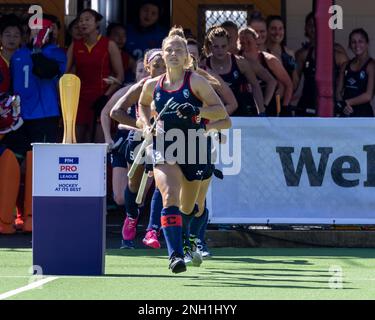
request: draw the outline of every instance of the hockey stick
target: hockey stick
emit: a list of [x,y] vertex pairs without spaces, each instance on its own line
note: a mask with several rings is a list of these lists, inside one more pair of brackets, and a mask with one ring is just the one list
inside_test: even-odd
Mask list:
[[[131,178],[134,176],[135,172],[141,161],[144,152],[147,147],[151,142],[147,139],[145,139],[142,144],[128,173],[128,177]],[[150,131],[152,132],[154,131],[156,127],[158,122],[166,111],[167,111],[170,106],[170,105],[174,98],[172,96],[172,98],[168,100],[164,107],[158,115],[156,119],[151,127]]]

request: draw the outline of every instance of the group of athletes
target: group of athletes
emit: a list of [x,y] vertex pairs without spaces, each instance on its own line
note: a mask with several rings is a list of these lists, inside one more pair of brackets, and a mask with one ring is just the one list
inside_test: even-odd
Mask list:
[[[75,39],[66,53],[67,63],[65,71],[75,73],[81,78],[82,86],[78,115],[77,131],[81,142],[90,141],[88,134],[96,135],[97,114],[100,121],[105,142],[110,145],[113,171],[112,177],[114,198],[117,204],[125,206],[126,216],[122,232],[122,248],[134,248],[139,213],[145,201],[145,197],[154,179],[156,187],[152,198],[149,225],[142,243],[153,248],[160,248],[159,236],[162,229],[168,249],[172,273],[185,272],[187,263],[198,267],[202,262],[202,258],[211,256],[204,242],[208,216],[205,198],[212,176],[222,178],[222,174],[213,165],[215,154],[213,146],[217,143],[225,143],[225,137],[220,131],[231,127],[231,117],[282,116],[317,116],[317,108],[315,78],[316,66],[316,36],[314,14],[306,16],[305,33],[308,41],[295,53],[284,45],[285,37],[285,27],[282,17],[272,15],[266,20],[260,16],[253,16],[249,25],[240,29],[234,22],[228,21],[207,31],[202,50],[196,39],[186,38],[183,28],[173,27],[159,48],[150,49],[136,64],[136,83],[123,87],[125,58],[120,49],[122,41],[117,41],[122,30],[117,25],[112,40],[100,35],[99,26],[102,16],[93,10],[85,8],[78,17],[79,38]],[[342,45],[335,44],[336,97],[337,101],[336,115],[344,117],[374,117],[371,104],[374,88],[374,62],[369,53],[369,37],[364,29],[356,29],[349,36],[349,46],[355,56],[350,61]],[[178,141],[165,139],[168,133],[177,129],[183,135],[182,154],[170,156],[169,151]],[[142,201],[137,198],[146,171],[148,177]],[[50,44],[46,43],[41,48],[44,61],[53,61],[56,57],[44,54]],[[7,44],[6,37],[11,26],[0,29],[3,46]],[[112,136],[112,119],[119,123],[115,137]],[[140,151],[146,162],[134,163]],[[21,107],[28,97],[21,94]],[[300,86],[301,94],[298,101],[295,94]],[[145,150],[140,150],[141,145],[147,146]],[[127,176],[133,165],[132,175]],[[190,132],[196,133],[192,139]]]
[[[148,51],[143,60],[137,63],[137,83],[119,90],[112,98],[102,112],[101,119],[106,140],[113,146],[121,139],[123,143],[113,152],[114,182],[114,193],[124,193],[126,214],[123,230],[122,248],[133,248],[140,208],[135,202],[144,172],[153,172],[156,187],[152,198],[150,220],[143,243],[154,248],[160,248],[158,236],[162,228],[168,249],[171,271],[177,273],[185,271],[187,263],[198,267],[202,262],[202,253],[197,244],[204,242],[204,234],[208,216],[205,200],[207,191],[214,173],[220,177],[211,160],[212,139],[223,140],[220,130],[232,127],[230,116],[316,116],[315,71],[314,50],[315,32],[310,15],[306,19],[306,35],[311,41],[295,55],[281,43],[284,39],[283,23],[280,17],[270,17],[267,22],[261,18],[253,20],[251,26],[237,30],[235,23],[227,22],[223,26],[210,28],[205,38],[203,60],[195,39],[186,39],[182,29],[174,27],[163,41],[162,48]],[[343,116],[373,116],[371,102],[374,84],[374,63],[368,53],[369,36],[362,28],[351,32],[349,45],[355,55],[354,59],[348,61],[345,51],[339,45],[335,45],[336,66],[338,70],[337,99],[341,109],[336,111]],[[177,160],[168,159],[165,150],[175,142],[165,140],[166,133],[177,128],[185,134],[185,152],[190,144],[197,142],[189,139],[188,130],[202,132],[204,143],[199,142],[196,148],[197,154],[207,155],[203,162],[197,156],[194,163],[188,162],[188,152]],[[147,164],[137,166],[136,173],[126,180],[126,172],[133,164],[142,140],[148,141],[151,150],[146,151],[152,159],[152,168]],[[300,74],[304,73],[305,83],[299,105],[295,107],[291,106],[293,95],[298,85]],[[120,123],[116,138],[112,140],[110,133],[110,117]],[[272,41],[264,37],[264,29],[268,26]],[[304,59],[303,67],[298,67],[298,59]],[[162,146],[157,143],[160,136],[164,139]],[[152,126],[152,119],[156,120],[156,125]]]

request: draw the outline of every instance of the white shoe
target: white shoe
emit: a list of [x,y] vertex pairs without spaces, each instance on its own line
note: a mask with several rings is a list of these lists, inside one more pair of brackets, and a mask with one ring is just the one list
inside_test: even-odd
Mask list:
[[184,261],[186,265],[192,265],[196,267],[198,267],[202,264],[203,260],[201,255],[200,252],[195,251],[195,252],[190,250],[189,247],[187,250],[185,247],[185,250]]

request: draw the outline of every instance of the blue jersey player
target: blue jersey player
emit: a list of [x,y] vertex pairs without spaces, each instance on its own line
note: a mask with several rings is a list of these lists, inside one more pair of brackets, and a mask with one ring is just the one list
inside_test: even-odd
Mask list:
[[[21,115],[25,122],[24,128],[26,135],[30,138],[31,142],[49,142],[53,143],[57,142],[58,124],[60,115],[58,89],[58,79],[65,72],[67,59],[64,51],[52,43],[52,34],[50,30],[52,22],[45,19],[43,21],[43,30],[31,30],[30,43],[15,52],[12,58],[10,67],[13,84],[13,91],[20,96],[22,105]],[[35,45],[41,33],[43,35],[43,39],[47,39],[46,43],[42,43],[38,48]]]
[[[207,80],[196,73],[186,70],[190,67],[191,61],[186,40],[176,35],[165,38],[162,48],[167,71],[165,75],[147,81],[142,91],[140,99],[140,115],[142,120],[146,125],[146,139],[151,139],[152,134],[150,122],[151,106],[159,113],[167,104],[169,108],[161,118],[158,124],[157,136],[154,140],[154,178],[163,198],[162,225],[165,239],[167,244],[170,261],[169,266],[173,273],[178,273],[186,271],[184,259],[182,235],[182,226],[184,217],[194,214],[198,194],[210,166],[208,159],[189,157],[192,152],[197,151],[194,147],[194,143],[199,151],[209,155],[208,144],[202,136],[198,139],[189,137],[188,132],[195,131],[199,134],[204,128],[201,118],[216,121],[226,119],[227,113],[223,104]],[[174,143],[165,139],[164,148],[160,148],[158,141],[162,131],[168,134],[169,130],[176,130],[180,130],[184,137],[183,146],[186,152],[182,156],[177,154],[178,161],[171,161],[164,151]]]

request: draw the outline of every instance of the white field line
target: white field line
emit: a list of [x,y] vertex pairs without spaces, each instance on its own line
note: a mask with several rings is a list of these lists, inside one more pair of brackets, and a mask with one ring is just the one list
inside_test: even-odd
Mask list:
[[36,281],[26,286],[13,290],[10,291],[3,294],[0,294],[0,300],[3,300],[18,294],[31,290],[35,289],[44,285],[48,283],[58,279],[58,277],[49,277],[38,281]]

